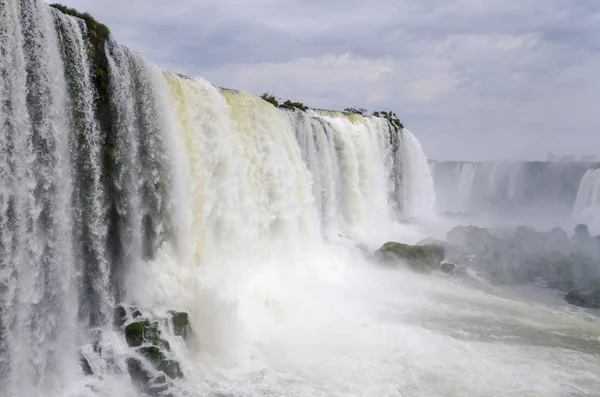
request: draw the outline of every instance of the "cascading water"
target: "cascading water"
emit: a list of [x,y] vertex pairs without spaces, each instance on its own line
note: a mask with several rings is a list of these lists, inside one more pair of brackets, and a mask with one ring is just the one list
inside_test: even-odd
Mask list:
[[596,230],[600,229],[600,169],[594,169],[592,170],[588,170],[582,178],[573,210],[573,217],[575,221],[587,224],[591,229]]
[[470,207],[470,204],[473,193],[473,191],[477,169],[477,165],[473,163],[467,163],[460,166],[460,175],[458,183],[458,205],[461,211],[468,212]]
[[404,185],[405,203],[404,212],[407,216],[419,219],[431,219],[435,213],[435,192],[431,172],[422,148],[419,142],[413,134],[408,130],[404,128],[401,143],[403,150],[403,158],[405,159],[404,174]]
[[[68,16],[36,0],[0,0],[0,397],[185,396],[259,396],[268,395],[331,396],[482,395],[581,392],[584,396],[600,385],[598,357],[580,351],[599,328],[576,312],[526,305],[406,271],[381,269],[366,261],[362,250],[370,251],[389,239],[412,241],[424,237],[395,222],[402,217],[431,221],[435,205],[433,184],[423,149],[409,130],[398,130],[384,119],[326,111],[282,110],[248,93],[216,88],[207,82],[162,71],[140,55],[114,42],[96,21]],[[156,328],[138,344],[124,337],[119,319],[131,324],[156,321]],[[166,319],[172,309],[189,313],[192,331],[185,341]],[[484,316],[495,310],[495,335],[480,331],[476,317]],[[124,304],[125,320],[112,315],[116,304]],[[514,336],[524,345],[504,342]]]
[[436,193],[440,199],[438,203],[441,210],[456,213],[467,213],[480,219],[485,218],[503,219],[510,224],[521,224],[525,223],[543,228],[551,228],[555,226],[571,227],[573,210],[581,180],[587,171],[598,167],[596,163],[574,162],[533,162],[486,162],[478,163],[456,162],[434,162],[435,166],[432,170]]

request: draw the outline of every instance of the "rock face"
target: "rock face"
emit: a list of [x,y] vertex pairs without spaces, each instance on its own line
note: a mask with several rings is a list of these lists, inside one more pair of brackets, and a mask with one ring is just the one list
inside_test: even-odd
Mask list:
[[600,289],[593,292],[589,294],[582,293],[579,289],[575,289],[567,294],[564,300],[573,305],[585,308],[600,309]]
[[[115,325],[122,330],[128,346],[134,348],[137,355],[126,360],[128,371],[133,382],[141,392],[151,396],[162,396],[164,391],[168,390],[170,380],[183,377],[179,362],[170,358],[171,349],[167,340],[163,338],[159,322],[152,320],[133,307],[120,306],[115,309]],[[187,313],[171,311],[164,324],[170,323],[174,334],[185,339],[188,335],[189,321]]]
[[404,261],[414,270],[422,273],[426,273],[438,268],[444,258],[445,250],[443,246],[433,244],[416,246],[393,242],[387,242],[374,254],[381,260],[387,263],[392,263],[400,261]]
[[175,312],[170,312],[171,318],[171,323],[173,327],[174,334],[183,338],[187,339],[188,334],[189,324],[188,314],[184,312]]
[[578,225],[575,229],[573,237],[569,238],[566,232],[558,227],[548,232],[540,232],[526,226],[520,226],[511,231],[497,231],[493,234],[486,229],[473,226],[460,226],[453,229],[447,234],[446,257],[451,263],[464,264],[486,274],[491,281],[501,284],[521,284],[534,282],[567,292],[576,288],[592,290],[600,278],[600,241],[590,236],[586,225]]

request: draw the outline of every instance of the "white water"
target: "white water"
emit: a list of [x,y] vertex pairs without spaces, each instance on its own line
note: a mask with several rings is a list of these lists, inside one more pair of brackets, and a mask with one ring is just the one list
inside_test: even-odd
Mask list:
[[587,224],[593,232],[600,231],[600,169],[596,169],[587,171],[581,181],[573,211],[574,221]]
[[[593,395],[600,386],[599,324],[592,316],[565,307],[558,299],[544,297],[546,303],[532,303],[529,297],[505,297],[465,287],[454,280],[380,268],[366,261],[356,242],[371,250],[388,240],[414,242],[425,236],[420,228],[395,223],[400,215],[427,222],[434,216],[435,196],[426,158],[418,141],[407,129],[400,133],[398,151],[393,146],[394,132],[384,120],[324,111],[303,113],[279,110],[251,94],[218,89],[203,80],[186,78],[163,72],[132,51],[111,42],[106,46],[111,78],[111,114],[115,135],[107,135],[94,116],[96,92],[90,82],[83,24],[70,17],[59,16],[37,1],[0,2],[0,51],[14,55],[0,59],[0,105],[0,249],[0,395],[11,397],[136,396],[124,361],[135,354],[108,320],[112,302],[127,302],[158,316],[173,308],[189,312],[193,332],[187,344],[163,327],[174,357],[181,362],[185,378],[172,381],[168,392],[175,396],[372,396]],[[79,365],[77,351],[80,347],[95,375],[85,376]],[[114,175],[104,171],[106,156],[114,158]],[[63,28],[59,37],[52,23],[52,15]]]
[[435,194],[431,172],[422,148],[419,142],[413,134],[408,130],[404,128],[401,143],[403,149],[404,167],[404,187],[406,200],[404,204],[404,211],[407,216],[418,219],[433,219],[435,212]]
[[477,164],[472,163],[463,164],[460,168],[460,175],[458,185],[458,207],[461,211],[468,212],[470,208],[474,185],[475,181],[475,177],[477,172]]

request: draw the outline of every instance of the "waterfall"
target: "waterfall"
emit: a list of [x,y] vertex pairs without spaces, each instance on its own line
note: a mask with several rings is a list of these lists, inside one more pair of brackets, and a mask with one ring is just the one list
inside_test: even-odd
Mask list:
[[[261,333],[229,322],[230,318],[262,312],[266,318],[274,317],[273,297],[283,295],[274,279],[284,278],[334,277],[341,265],[328,249],[331,243],[378,245],[394,233],[398,217],[427,218],[433,213],[435,197],[426,158],[418,141],[408,130],[396,130],[386,119],[318,110],[301,111],[280,109],[252,94],[218,88],[205,81],[164,72],[137,53],[116,43],[97,21],[68,15],[37,0],[0,1],[0,303],[0,396],[86,396],[99,387],[108,393],[134,394],[128,375],[127,358],[140,355],[127,347],[112,322],[116,304],[136,305],[153,313],[175,308],[186,310],[198,325],[192,344],[202,351],[217,352],[227,358],[236,345],[234,336],[222,332]],[[83,371],[92,371],[96,377],[85,377]],[[79,395],[78,388],[90,391]]]
[[408,130],[404,128],[402,136],[403,155],[404,161],[404,173],[405,205],[404,212],[407,216],[419,219],[431,219],[435,212],[435,193],[432,175],[422,148],[419,142],[413,134]]
[[457,202],[459,211],[467,212],[469,211],[471,202],[473,195],[473,190],[475,181],[475,177],[477,172],[477,164],[471,163],[467,163],[460,166],[460,174],[458,182],[458,195]]
[[573,221],[588,224],[590,229],[597,230],[600,226],[600,169],[591,169],[586,172],[581,181],[573,209]]

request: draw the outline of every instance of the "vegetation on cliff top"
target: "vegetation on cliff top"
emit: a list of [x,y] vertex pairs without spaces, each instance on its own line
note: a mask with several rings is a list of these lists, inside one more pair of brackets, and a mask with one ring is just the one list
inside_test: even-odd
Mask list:
[[277,99],[275,96],[270,93],[263,93],[260,97],[267,102],[278,108],[291,110],[296,109],[301,110],[299,111],[304,111],[309,110],[307,106],[300,102],[293,102],[289,99],[280,104],[281,99]]
[[54,3],[49,5],[65,14],[73,16],[84,20],[88,26],[88,30],[90,25],[97,25],[98,29],[93,30],[101,30],[104,36],[106,37],[110,36],[110,32],[109,28],[105,25],[98,22],[88,13],[82,13],[72,8],[63,5],[58,3]]

